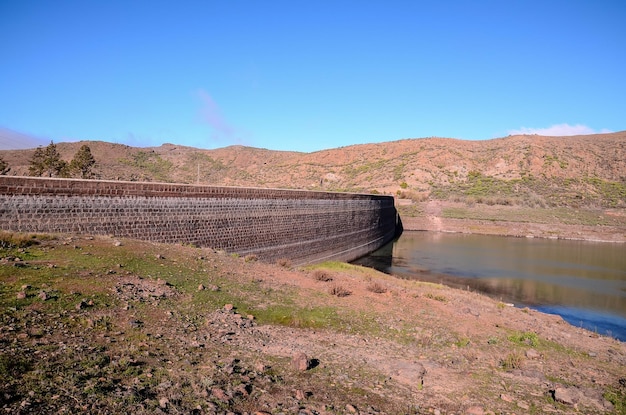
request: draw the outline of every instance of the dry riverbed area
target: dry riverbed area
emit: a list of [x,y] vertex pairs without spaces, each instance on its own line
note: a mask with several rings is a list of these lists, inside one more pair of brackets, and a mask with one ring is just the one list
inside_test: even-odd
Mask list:
[[479,294],[428,283],[396,279],[373,270],[342,263],[327,263],[296,269],[285,260],[273,265],[204,248],[104,237],[4,234],[0,240],[0,411],[11,414],[108,413],[181,414],[588,414],[625,413],[626,397],[626,344],[567,324],[561,318],[511,306]]

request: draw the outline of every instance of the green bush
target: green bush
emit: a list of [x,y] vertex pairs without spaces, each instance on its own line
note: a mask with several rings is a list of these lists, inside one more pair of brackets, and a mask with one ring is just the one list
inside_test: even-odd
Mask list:
[[513,334],[509,336],[509,340],[517,344],[524,345],[528,345],[534,347],[539,346],[539,340],[537,334],[533,332],[525,332]]

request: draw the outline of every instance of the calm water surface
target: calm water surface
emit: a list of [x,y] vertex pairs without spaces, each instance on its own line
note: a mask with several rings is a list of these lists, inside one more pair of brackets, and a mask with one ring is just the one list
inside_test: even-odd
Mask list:
[[481,291],[497,299],[520,306],[527,306],[546,312],[560,315],[571,324],[584,327],[626,341],[626,248],[625,244],[504,237],[426,232],[404,232],[398,240],[355,262],[359,264],[369,266],[399,277],[434,282]]

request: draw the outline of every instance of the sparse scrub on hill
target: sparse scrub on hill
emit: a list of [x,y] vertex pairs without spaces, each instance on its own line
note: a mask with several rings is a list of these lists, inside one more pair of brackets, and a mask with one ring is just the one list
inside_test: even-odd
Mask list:
[[[445,218],[493,221],[526,222],[530,223],[543,224],[555,223],[555,218],[558,218],[558,222],[569,225],[604,226],[624,226],[624,219],[619,216],[607,214],[601,211],[590,209],[573,209],[566,207],[551,208],[541,205],[541,201],[532,204],[522,205],[515,205],[503,210],[495,210],[477,209],[469,203],[464,206],[451,206],[447,207],[442,210],[441,216]],[[402,214],[402,205],[398,211]]]
[[173,163],[167,160],[163,159],[160,155],[153,151],[138,151],[129,158],[121,159],[119,163],[137,168],[142,174],[141,180],[145,180],[149,181],[152,179],[159,181],[168,182],[172,181],[168,175],[173,167]]
[[426,192],[404,191],[402,191],[398,190],[396,194],[398,198],[411,200],[413,202],[417,203],[427,201],[430,195]]
[[[398,181],[402,180],[404,177],[404,171],[406,166],[406,162],[401,162],[401,163],[394,167],[393,170],[393,180],[397,182]],[[401,186],[403,189],[407,187],[409,186],[403,187]]]
[[626,182],[611,182],[595,177],[583,179],[583,182],[593,187],[600,197],[600,201],[601,199],[607,207],[626,207]]
[[435,199],[463,202],[470,204],[478,204],[511,206],[548,207],[561,207],[592,208],[598,205],[602,207],[617,207],[626,206],[626,184],[617,182],[610,182],[595,178],[578,179],[553,177],[549,178],[526,175],[519,179],[513,179],[507,180],[486,176],[477,171],[470,171],[466,181],[459,181],[448,184],[431,183],[432,188],[431,197]]
[[222,162],[214,159],[207,155],[199,152],[188,154],[182,168],[187,172],[188,182],[209,183],[216,180],[226,169],[226,168]]

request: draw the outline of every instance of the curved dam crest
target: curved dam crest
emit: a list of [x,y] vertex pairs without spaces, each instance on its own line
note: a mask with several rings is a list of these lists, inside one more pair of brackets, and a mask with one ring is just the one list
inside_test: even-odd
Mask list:
[[254,254],[266,262],[285,257],[297,265],[328,260],[351,261],[377,249],[393,239],[399,228],[399,219],[391,196],[275,189],[219,187],[180,184],[0,176],[0,229],[8,231],[95,234],[134,238],[163,243],[187,243],[243,255]]

